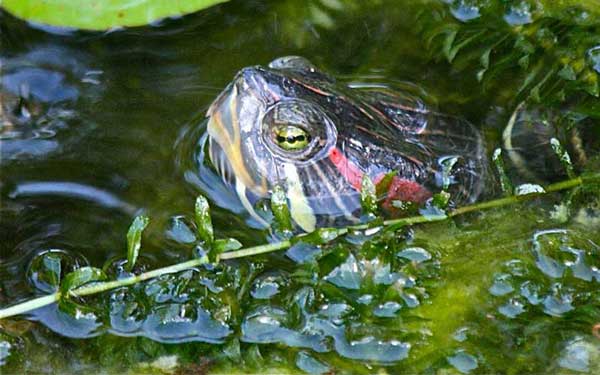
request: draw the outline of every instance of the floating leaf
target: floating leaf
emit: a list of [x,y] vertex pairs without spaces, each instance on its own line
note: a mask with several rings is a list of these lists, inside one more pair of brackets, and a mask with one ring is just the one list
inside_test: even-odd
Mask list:
[[60,291],[62,296],[68,296],[71,291],[81,286],[90,282],[107,280],[106,274],[99,268],[91,267],[87,266],[78,269],[66,275],[63,280],[60,287]]
[[127,262],[126,267],[127,271],[131,271],[136,263],[141,245],[141,239],[143,230],[145,229],[149,222],[149,218],[145,216],[137,216],[132,223],[128,231],[127,236],[128,247],[127,258]]
[[211,245],[214,239],[214,235],[211,216],[210,215],[210,208],[207,199],[201,195],[197,197],[195,205],[195,221],[199,238],[209,245]]
[[126,26],[139,26],[151,23],[163,18],[180,16],[203,9],[228,0],[193,0],[181,1],[159,0],[140,0],[134,1],[112,0],[94,1],[60,0],[45,1],[35,0],[5,0],[1,3],[3,8],[17,17],[33,22],[52,26],[84,29],[91,30],[104,30]]
[[286,232],[291,233],[292,229],[292,223],[288,205],[286,195],[283,189],[280,185],[276,185],[273,190],[271,197],[271,209],[273,213],[276,229],[282,232]]

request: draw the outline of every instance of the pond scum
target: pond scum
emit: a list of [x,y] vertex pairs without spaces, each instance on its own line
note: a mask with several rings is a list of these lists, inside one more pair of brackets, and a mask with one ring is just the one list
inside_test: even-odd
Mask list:
[[[202,195],[196,199],[194,225],[185,226],[195,239],[194,258],[188,261],[148,271],[136,264],[140,252],[142,233],[150,221],[146,216],[136,216],[127,234],[127,256],[102,268],[78,267],[62,253],[50,252],[42,253],[29,271],[39,289],[50,293],[0,310],[1,325],[9,334],[2,334],[3,360],[10,355],[11,331],[18,332],[20,324],[7,318],[22,314],[36,317],[35,310],[51,308],[57,318],[74,329],[65,331],[77,338],[108,331],[123,335],[143,335],[159,342],[176,343],[196,341],[223,345],[233,333],[235,323],[240,325],[242,342],[261,344],[278,343],[302,349],[296,355],[296,366],[306,372],[355,371],[339,360],[313,355],[333,351],[342,357],[372,363],[358,372],[367,373],[376,366],[396,364],[408,357],[416,333],[409,329],[420,319],[408,315],[388,326],[390,332],[376,332],[377,338],[362,327],[349,334],[343,325],[360,326],[360,320],[396,318],[398,310],[418,306],[429,298],[427,285],[441,276],[439,253],[418,246],[418,241],[400,251],[398,245],[412,236],[402,230],[413,225],[444,221],[469,213],[516,204],[557,192],[571,190],[564,201],[555,207],[557,216],[570,213],[574,196],[590,188],[597,189],[600,179],[597,173],[574,175],[568,154],[556,139],[552,139],[553,149],[570,178],[544,187],[529,184],[513,187],[505,172],[500,149],[495,150],[493,160],[504,197],[452,209],[447,208],[448,196],[444,191],[434,195],[418,216],[384,220],[377,215],[375,187],[368,177],[363,182],[362,203],[365,223],[341,228],[320,228],[311,233],[293,235],[286,199],[282,189],[275,190],[271,203],[274,220],[271,230],[278,241],[242,249],[241,243],[233,238],[215,239],[208,202]],[[587,282],[600,282],[600,273],[591,256],[600,250],[586,251],[586,241],[564,228],[536,231],[532,239],[534,268],[522,261],[510,260],[495,274],[489,292],[505,301],[496,308],[501,316],[512,319],[539,308],[548,316],[562,317],[578,306],[590,303]],[[251,287],[236,270],[223,262],[287,249],[287,257],[308,268],[296,270],[296,275],[270,273],[256,278]],[[232,300],[249,290],[254,299],[270,299],[281,292],[281,288],[293,279],[300,287],[286,306],[260,306],[241,320],[233,310],[242,308]],[[588,371],[590,353],[585,341],[575,337],[560,363],[563,368]],[[484,364],[481,357],[460,349],[446,356],[446,362],[464,374]],[[533,283],[540,273],[553,278],[567,277],[579,281],[568,288],[556,283]],[[175,356],[162,358],[168,363],[138,364],[161,372],[178,361]],[[207,358],[183,368],[204,373],[215,360]],[[454,340],[462,342],[475,333],[467,325],[453,333]],[[229,359],[242,355],[239,340],[224,349]],[[320,284],[320,294],[330,294],[331,302],[314,309],[315,301],[324,297],[316,295],[313,288]],[[327,266],[322,282],[314,267],[338,259],[336,267]],[[600,321],[588,326],[588,332],[599,337]],[[246,354],[245,367],[262,368],[262,359],[249,362]],[[246,277],[259,275],[260,267],[255,264]],[[427,348],[416,349],[427,359]],[[340,292],[347,303],[330,303],[340,299]],[[64,267],[70,262],[71,272],[65,274]],[[97,299],[83,298],[94,295],[108,297]],[[597,319],[599,314],[593,310],[588,313]],[[424,370],[413,363],[411,370]],[[255,347],[256,355],[262,358],[259,347]],[[358,244],[356,253],[350,248]],[[354,299],[354,307],[347,301]]]

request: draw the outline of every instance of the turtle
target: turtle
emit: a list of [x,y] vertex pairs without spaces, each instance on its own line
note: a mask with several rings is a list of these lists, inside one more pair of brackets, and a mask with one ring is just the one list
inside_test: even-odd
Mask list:
[[484,191],[488,165],[481,133],[469,122],[462,118],[437,112],[421,96],[409,91],[397,91],[383,85],[354,85],[340,81],[319,69],[307,59],[299,56],[287,56],[275,59],[265,66],[249,66],[240,70],[207,110],[208,157],[216,172],[236,194],[249,214],[264,225],[269,223],[254,210],[256,202],[270,197],[277,185],[285,191],[292,220],[298,228],[307,232],[324,225],[340,226],[361,222],[361,190],[367,176],[378,188],[384,184],[379,205],[384,212],[394,212],[395,202],[425,203],[437,192],[443,190],[449,193],[451,205],[459,205],[476,201]]

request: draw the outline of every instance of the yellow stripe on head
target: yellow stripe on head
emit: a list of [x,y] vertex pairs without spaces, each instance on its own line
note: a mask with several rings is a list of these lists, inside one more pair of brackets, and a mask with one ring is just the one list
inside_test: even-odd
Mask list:
[[236,179],[240,181],[247,188],[260,195],[267,195],[267,190],[266,181],[262,178],[260,184],[252,177],[247,168],[242,151],[241,143],[240,128],[237,115],[237,88],[234,84],[229,94],[218,107],[212,108],[209,112],[209,119],[207,129],[210,137],[218,143],[224,153]]
[[287,195],[290,205],[290,213],[294,221],[306,232],[311,232],[315,230],[316,224],[316,217],[304,193],[300,179],[295,165],[290,163],[284,163],[283,165],[287,186]]

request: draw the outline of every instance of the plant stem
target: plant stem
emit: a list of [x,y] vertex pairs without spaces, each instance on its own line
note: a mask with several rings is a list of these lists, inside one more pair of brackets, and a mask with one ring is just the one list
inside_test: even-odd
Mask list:
[[[515,195],[458,208],[444,215],[434,216],[418,216],[388,220],[384,221],[384,226],[403,226],[443,220],[470,212],[509,205],[541,196],[545,194],[573,188],[588,182],[599,182],[600,174],[592,174],[571,179],[549,185],[545,188],[545,192],[522,195]],[[203,257],[146,272],[135,276],[107,282],[97,282],[82,286],[70,291],[71,296],[82,296],[95,294],[114,289],[135,284],[158,276],[190,269],[199,266],[208,262],[208,257]],[[0,310],[0,319],[22,314],[56,302],[61,298],[60,293],[55,293],[40,297]],[[262,254],[289,248],[291,244],[290,239],[279,242],[252,247],[220,254],[218,260],[226,260]],[[347,229],[368,229],[368,224],[347,227]]]
[[[199,266],[208,262],[208,258],[204,257],[153,270],[134,276],[112,281],[91,283],[80,287],[70,291],[70,295],[75,297],[96,294],[114,289],[131,285],[166,274],[179,272]],[[40,297],[0,310],[0,320],[9,317],[25,313],[51,304],[60,300],[60,292],[51,294]],[[275,251],[290,247],[291,243],[288,240],[279,242],[252,247],[240,250],[220,254],[219,258],[222,260],[238,258],[266,253]]]
[[58,301],[60,296],[59,292],[53,294],[47,295],[40,297],[0,310],[0,320],[4,318],[21,314],[49,305]]
[[291,241],[285,239],[284,241],[267,244],[234,251],[226,252],[220,254],[218,259],[221,260],[231,259],[238,258],[266,253],[284,249],[291,246]]

